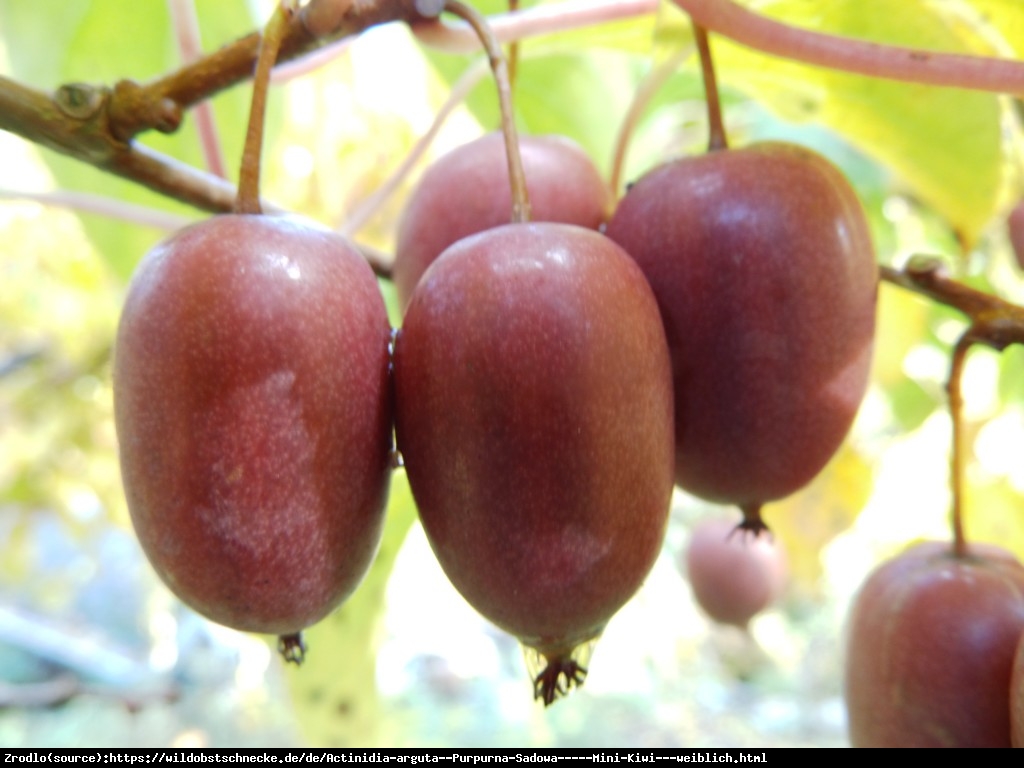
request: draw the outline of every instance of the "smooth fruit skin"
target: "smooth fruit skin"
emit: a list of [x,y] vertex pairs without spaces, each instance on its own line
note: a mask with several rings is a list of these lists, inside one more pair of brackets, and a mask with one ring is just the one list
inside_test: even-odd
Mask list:
[[768,607],[783,592],[787,573],[786,558],[780,544],[765,536],[755,536],[737,528],[736,523],[723,519],[704,519],[694,526],[685,552],[684,565],[696,602],[711,619],[719,623],[745,628],[753,617]]
[[873,571],[854,601],[847,632],[844,693],[848,712],[851,744],[864,747],[1010,747],[1009,689],[1015,649],[1024,627],[1024,567],[1008,552],[993,546],[971,545],[968,558],[955,558],[948,543],[928,542],[913,547]]
[[1011,683],[1011,699],[1010,704],[1011,726],[1011,741],[1013,747],[1024,748],[1024,632],[1022,632],[1015,655]]
[[452,247],[430,267],[416,291],[395,344],[396,435],[425,531],[442,567],[457,590],[488,619],[551,659],[561,659],[575,646],[598,635],[612,615],[634,594],[656,559],[663,540],[672,489],[672,400],[668,353],[654,298],[636,265],[618,247],[596,232],[559,224],[510,224],[467,238]]
[[[423,272],[447,247],[466,236],[509,223],[512,200],[504,138],[500,132],[493,132],[463,145],[446,154],[427,170],[408,201],[399,226],[392,277],[402,306],[406,306]],[[566,223],[594,229],[605,223],[612,208],[611,190],[583,149],[564,136],[521,136],[519,145],[531,207],[530,220]]]
[[819,155],[789,144],[767,143],[672,161],[647,173],[623,197],[606,230],[639,264],[657,296],[671,352],[676,400],[676,479],[680,488],[708,500],[745,506],[785,497],[809,482],[825,465],[845,438],[866,389],[874,337],[877,271],[869,229],[856,194],[839,171]]
[[297,632],[325,616],[356,587],[377,551],[388,484],[391,417],[388,365],[389,325],[377,282],[365,261],[338,236],[286,218],[226,214],[186,228],[151,250],[139,265],[129,290],[117,335],[114,369],[114,401],[124,486],[132,520],[143,549],[160,577],[183,601],[212,620],[236,629],[285,635]]

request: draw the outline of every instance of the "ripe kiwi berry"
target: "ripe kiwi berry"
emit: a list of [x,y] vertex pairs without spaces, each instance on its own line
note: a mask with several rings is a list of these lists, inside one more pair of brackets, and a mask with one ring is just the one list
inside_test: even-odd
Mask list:
[[218,216],[181,230],[146,254],[133,277],[120,320],[114,358],[114,404],[124,486],[132,522],[145,553],[164,582],[188,605],[211,619],[232,628],[291,636],[323,617],[356,588],[376,552],[389,480],[392,412],[389,376],[390,327],[375,277],[362,256],[337,235],[287,218],[235,214]]
[[636,264],[616,245],[599,233],[571,225],[517,222],[460,240],[430,266],[414,293],[395,344],[396,435],[425,532],[448,578],[473,607],[545,658],[535,681],[536,695],[548,704],[586,673],[575,651],[597,637],[613,614],[633,595],[654,563],[664,536],[673,481],[672,391],[668,352],[654,297]]
[[652,286],[661,311],[672,358],[676,407],[676,482],[683,489],[708,500],[739,505],[753,514],[748,527],[759,529],[759,504],[789,495],[809,482],[825,466],[845,437],[866,390],[873,345],[878,274],[868,224],[856,194],[840,171],[818,154],[790,144],[764,143],[676,160],[653,169],[634,184],[619,203],[606,232],[638,262]]

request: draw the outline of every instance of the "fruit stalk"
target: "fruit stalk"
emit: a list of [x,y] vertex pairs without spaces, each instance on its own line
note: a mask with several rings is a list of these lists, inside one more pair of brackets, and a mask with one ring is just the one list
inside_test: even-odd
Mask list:
[[294,12],[287,2],[280,2],[267,24],[263,34],[255,69],[249,120],[242,157],[237,200],[234,213],[257,214],[262,213],[259,196],[260,170],[267,97],[270,75],[292,16]]
[[709,152],[728,149],[727,136],[724,125],[719,94],[714,66],[707,30],[697,23],[692,22],[693,32],[699,54],[705,93],[705,99],[708,111],[708,128],[709,132],[708,147]]
[[952,424],[951,467],[951,481],[952,499],[951,520],[953,539],[953,551],[956,557],[964,558],[967,554],[967,546],[963,523],[964,469],[963,403],[962,390],[962,376],[967,354],[974,342],[969,329],[959,339],[952,352],[950,372],[947,384],[948,401]]
[[[510,85],[514,90],[518,66],[520,45],[518,40],[511,42],[508,47],[507,62],[508,74]],[[516,12],[519,8],[519,0],[508,0],[508,10],[512,13]]]
[[530,221],[530,203],[519,148],[518,136],[515,123],[510,80],[506,60],[499,44],[488,24],[486,18],[473,8],[457,0],[446,0],[445,10],[464,19],[473,29],[487,53],[497,87],[501,118],[501,127],[505,140],[513,204],[511,222],[516,223],[524,223]]

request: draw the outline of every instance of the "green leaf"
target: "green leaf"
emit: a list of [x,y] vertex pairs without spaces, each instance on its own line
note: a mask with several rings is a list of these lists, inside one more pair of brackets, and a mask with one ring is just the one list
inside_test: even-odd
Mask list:
[[[791,121],[815,121],[828,126],[896,173],[909,190],[939,212],[966,243],[972,243],[997,210],[1003,177],[1004,149],[1000,126],[1001,108],[997,96],[963,90],[916,85],[854,75],[774,58],[716,39],[715,49],[721,81],[745,91]],[[800,0],[768,0],[757,4],[757,10],[779,20],[806,28],[859,39],[952,52],[973,53],[953,14],[943,15],[944,4],[913,0],[832,0],[827,3],[807,3]]]
[[1016,344],[1005,349],[1001,355],[1001,361],[999,385],[999,394],[1003,403],[1024,403],[1024,347]]
[[970,36],[976,46],[990,49],[985,53],[1009,57],[1024,57],[1024,4],[1017,0],[963,0],[958,15],[963,21],[962,29]]
[[[110,86],[124,78],[145,82],[181,66],[165,3],[145,3],[128,5],[118,0],[0,0],[0,30],[14,79],[46,92],[71,81]],[[202,215],[188,207],[68,157],[46,150],[39,150],[60,188],[92,193],[173,212]],[[95,215],[80,216],[90,238],[116,274],[126,279],[139,258],[165,233]],[[246,0],[196,0],[205,50],[212,50],[253,30],[255,24]],[[222,146],[229,170],[238,166],[248,112],[249,90],[243,86],[212,99]],[[179,132],[169,136],[148,132],[138,140],[187,164],[202,167],[203,162],[194,122],[187,117]]]
[[526,59],[521,63],[516,95],[516,110],[525,131],[532,134],[554,133],[571,136],[586,149],[599,168],[608,168],[621,117],[627,109],[635,89],[637,63],[636,58],[610,51],[582,55],[565,53]]

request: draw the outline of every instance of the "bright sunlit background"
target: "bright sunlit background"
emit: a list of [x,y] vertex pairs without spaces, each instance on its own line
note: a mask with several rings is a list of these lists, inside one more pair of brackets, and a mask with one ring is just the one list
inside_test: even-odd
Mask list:
[[[424,539],[403,474],[395,473],[387,529],[378,562],[351,602],[308,633],[309,660],[301,669],[286,669],[269,639],[240,634],[207,622],[182,605],[159,583],[134,540],[121,491],[111,409],[110,352],[125,286],[135,263],[167,230],[141,223],[143,212],[160,211],[177,223],[202,215],[0,131],[0,536],[0,743],[9,746],[292,746],[845,746],[841,680],[844,620],[851,596],[873,566],[918,538],[948,538],[950,424],[944,405],[949,348],[965,325],[955,313],[883,284],[880,297],[878,345],[872,385],[848,443],[812,486],[765,510],[777,544],[787,550],[791,577],[784,597],[743,631],[712,625],[695,605],[679,563],[695,520],[739,514],[677,493],[663,554],[640,593],[613,619],[596,647],[586,685],[548,710],[535,703],[519,644],[481,619],[448,584]],[[736,145],[771,136],[805,143],[829,155],[852,179],[869,213],[882,262],[900,265],[913,252],[939,253],[970,282],[1021,303],[1024,285],[999,222],[1018,187],[1015,115],[993,96],[980,105],[899,85],[866,86],[722,46],[720,61],[730,136]],[[335,227],[359,225],[357,239],[389,253],[403,199],[431,158],[494,127],[493,86],[486,77],[453,112],[424,156],[377,207],[365,207],[429,128],[462,73],[487,74],[478,57],[424,53],[404,27],[375,29],[309,66],[286,67],[274,88],[264,175],[265,197]],[[685,25],[669,15],[527,42],[517,95],[523,130],[571,133],[608,173],[619,122],[646,71],[688,40]],[[143,81],[177,67],[178,55],[163,3],[131,10],[133,38],[121,46],[127,5],[111,0],[84,2],[0,0],[0,73],[47,91],[75,79],[109,84],[126,75]],[[972,352],[964,381],[969,442],[968,535],[1024,552],[1024,352]],[[638,127],[623,178],[633,179],[660,159],[700,150],[706,135],[699,77],[692,57],[668,80]],[[921,3],[877,0],[873,35],[975,50],[981,43],[942,29],[937,11],[922,21]],[[242,35],[266,17],[266,4],[197,0],[206,50]],[[213,99],[217,131],[231,179],[239,159],[249,89],[242,87]],[[160,150],[202,167],[194,120],[175,137],[144,136]],[[980,151],[970,143],[983,121],[1005,144]],[[931,160],[948,151],[973,170],[973,182]],[[965,256],[952,232],[954,225],[973,244]],[[1024,53],[1024,31],[1005,43]],[[846,31],[839,13],[822,21]]]

